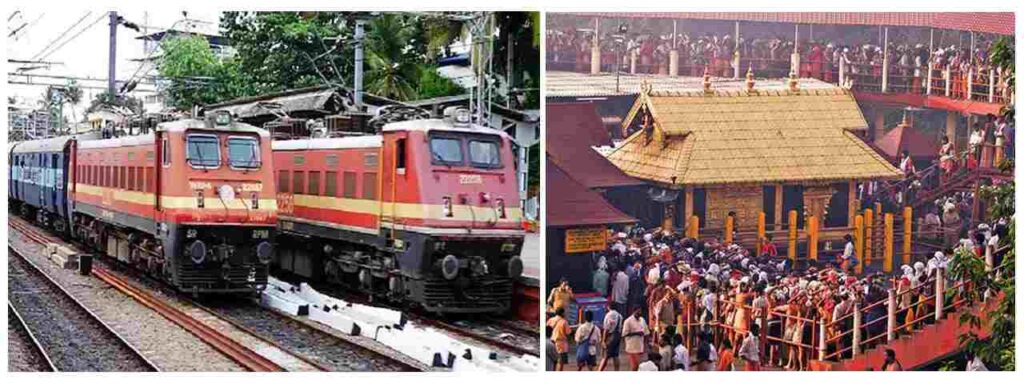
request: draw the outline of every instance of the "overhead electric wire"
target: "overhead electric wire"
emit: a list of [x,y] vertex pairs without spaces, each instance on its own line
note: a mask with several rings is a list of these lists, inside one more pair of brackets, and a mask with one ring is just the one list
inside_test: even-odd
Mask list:
[[18,35],[22,35],[35,26],[40,19],[46,14],[42,12],[40,15],[30,22],[28,22],[9,34],[8,38],[13,38],[16,40],[21,37]]
[[48,57],[59,50],[64,46],[70,42],[74,40],[83,33],[101,21],[107,16],[101,14],[96,20],[84,28],[80,30],[74,35],[70,38],[62,43],[42,57],[38,58],[38,60],[42,60]]
[[63,31],[58,37],[48,43],[44,48],[34,55],[32,56],[30,60],[34,60],[36,59],[45,52],[51,47],[59,41],[63,39],[68,33],[80,24],[87,16],[91,15],[92,11],[88,11],[74,23]]

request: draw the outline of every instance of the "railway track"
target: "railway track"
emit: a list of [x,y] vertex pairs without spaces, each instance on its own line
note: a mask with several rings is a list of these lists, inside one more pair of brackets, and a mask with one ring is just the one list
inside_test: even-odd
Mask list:
[[14,307],[8,302],[8,320],[9,354],[8,371],[54,372],[58,370],[38,340],[29,329],[24,320]]
[[380,372],[397,371],[401,372],[422,371],[421,368],[341,338],[280,313],[268,310],[248,302],[240,303],[220,303],[194,304],[204,308],[224,320],[249,331],[255,336],[266,339],[273,339],[274,342],[289,346],[292,350],[309,360],[321,365],[332,371],[371,371]]
[[[181,327],[249,371],[260,372],[274,372],[285,371],[281,366],[207,325],[195,319],[104,268],[94,264],[92,271],[92,275]],[[11,218],[10,225],[27,238],[42,245],[49,243],[64,243],[21,219]]]
[[[93,265],[93,275],[193,334],[223,354],[250,371],[284,371],[282,367],[152,295],[146,290],[153,290],[177,297],[203,312],[286,354],[319,371],[420,371],[420,368],[334,336],[255,305],[246,301],[227,306],[209,306],[168,289],[158,281],[141,274],[132,274],[145,288],[137,286],[100,265],[100,260]],[[30,239],[38,243],[61,242],[39,228],[19,219],[12,218],[11,226]]]
[[157,367],[87,308],[78,301],[30,260],[13,248],[9,247],[8,263],[9,267],[8,283],[10,304],[25,328],[34,339],[54,371],[81,372],[127,372],[138,371],[147,372],[160,371]]

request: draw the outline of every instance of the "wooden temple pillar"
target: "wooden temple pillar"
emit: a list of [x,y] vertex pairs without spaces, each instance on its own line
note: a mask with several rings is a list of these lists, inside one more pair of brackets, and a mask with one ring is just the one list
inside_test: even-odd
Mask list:
[[848,197],[848,222],[851,226],[853,225],[855,216],[857,216],[857,209],[859,205],[857,201],[856,184],[856,180],[850,180],[849,184]]
[[783,229],[782,223],[783,207],[783,184],[776,184],[774,198],[775,196],[774,223],[774,230],[779,231]]
[[698,228],[691,228],[693,222],[692,217],[694,217],[693,200],[693,187],[686,186],[688,187],[684,187],[684,212],[682,213],[682,217],[686,218],[685,227],[685,233],[689,234],[691,230],[695,233],[700,229]]

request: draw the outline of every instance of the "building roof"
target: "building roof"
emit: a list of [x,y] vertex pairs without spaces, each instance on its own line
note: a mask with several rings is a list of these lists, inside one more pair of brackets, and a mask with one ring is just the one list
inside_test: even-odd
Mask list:
[[[645,81],[652,83],[659,91],[682,92],[699,91],[703,89],[703,77],[656,75],[640,75],[620,74],[616,81],[616,75],[607,73],[594,74],[558,71],[547,71],[545,75],[545,97],[600,97],[624,95],[635,95],[639,93],[641,83]],[[743,91],[745,84],[745,79],[726,78],[712,77],[715,89],[726,90]],[[783,91],[787,89],[787,79],[775,78],[777,79],[756,79],[758,89]],[[835,85],[811,78],[800,79],[800,86],[804,89],[834,89]]]
[[901,151],[906,150],[909,152],[911,157],[938,157],[939,147],[934,137],[930,137],[916,130],[906,120],[873,142],[876,148],[891,161],[898,159]]
[[643,184],[640,180],[629,177],[592,148],[599,146],[611,146],[612,142],[607,130],[602,122],[595,105],[590,103],[547,103],[545,113],[545,136],[548,144],[547,148],[548,158],[584,186],[588,188],[600,188]]
[[623,124],[629,124],[642,115],[654,120],[648,134],[642,129],[634,133],[606,157],[629,176],[670,185],[701,185],[743,183],[795,182],[823,182],[854,179],[896,178],[902,174],[850,131],[866,128],[867,124],[852,94],[841,88],[788,91],[762,91],[755,84],[755,91],[670,92],[642,91]]
[[598,193],[588,189],[565,173],[558,165],[552,162],[549,155],[546,159],[546,176],[545,180],[547,191],[545,195],[545,225],[549,227],[565,227],[635,223],[637,220],[623,213],[613,206]]
[[990,33],[1014,36],[1015,17],[1013,12],[655,12],[651,13],[617,12],[604,13],[576,13],[577,16],[592,16],[610,18],[645,18],[725,20],[833,25],[900,26],[907,27],[921,27]]

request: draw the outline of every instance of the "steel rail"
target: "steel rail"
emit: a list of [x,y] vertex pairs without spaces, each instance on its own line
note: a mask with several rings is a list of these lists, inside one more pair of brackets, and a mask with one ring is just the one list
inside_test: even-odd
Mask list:
[[8,317],[8,321],[12,321],[21,326],[25,331],[32,343],[34,348],[43,358],[47,365],[48,371],[55,372],[59,372],[59,370],[54,363],[48,354],[32,331],[28,326],[25,320],[13,305],[10,301],[8,304],[9,313],[14,316]]
[[[105,269],[100,267],[93,267],[92,275],[181,327],[243,367],[250,371],[259,372],[272,372],[285,371],[282,367],[225,335],[151,295]],[[42,244],[54,242],[50,236],[42,234],[39,230],[19,219],[13,219],[9,223],[32,241]]]
[[126,340],[91,310],[83,304],[62,286],[51,277],[44,272],[39,266],[22,254],[15,248],[8,246],[9,254],[15,255],[19,259],[23,261],[36,273],[42,276],[46,282],[60,292],[93,320],[100,325],[102,329],[113,337],[120,344],[129,350],[149,368],[156,372],[160,371],[159,367],[151,361],[130,343]]

